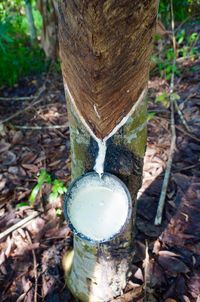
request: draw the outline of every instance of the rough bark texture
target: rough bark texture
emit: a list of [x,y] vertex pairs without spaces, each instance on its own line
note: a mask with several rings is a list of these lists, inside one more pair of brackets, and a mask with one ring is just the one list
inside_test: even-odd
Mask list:
[[92,0],[61,0],[59,7],[59,27],[60,51],[64,80],[66,84],[79,113],[98,137],[103,138],[111,132],[114,128],[130,110],[136,102],[147,84],[148,79],[149,59],[152,48],[152,36],[156,20],[157,8],[157,1],[153,0],[125,0],[121,1],[107,0],[104,1]]
[[37,6],[42,16],[43,23],[42,34],[42,46],[44,50],[47,57],[51,59],[56,59],[58,54],[58,36],[57,38],[58,28],[57,11],[58,7],[57,0],[37,0]]
[[131,233],[131,222],[129,225],[125,233],[120,235],[118,238],[107,243],[102,243],[98,245],[85,241],[77,236],[74,237],[74,253],[72,261],[72,265],[66,278],[67,285],[75,297],[85,302],[104,302],[112,300],[116,296],[120,295],[127,282],[127,276],[129,273],[130,264],[133,253]]

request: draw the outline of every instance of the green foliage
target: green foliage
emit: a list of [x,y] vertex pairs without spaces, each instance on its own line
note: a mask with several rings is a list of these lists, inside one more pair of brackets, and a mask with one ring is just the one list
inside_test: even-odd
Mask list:
[[[184,21],[189,17],[187,16],[192,16],[195,12],[195,14],[199,14],[200,12],[200,0],[174,0],[173,3],[173,8],[175,21],[180,22]],[[169,26],[171,22],[171,16],[170,1],[168,0],[161,0],[159,4],[159,16],[163,23],[167,26]]]
[[179,57],[187,58],[191,58],[193,61],[198,55],[198,50],[196,46],[198,39],[199,38],[198,33],[194,32],[192,34],[188,36],[186,34],[184,29],[177,34],[177,44],[179,48],[178,49],[178,53]]
[[155,100],[156,103],[161,103],[164,107],[168,108],[169,106],[169,96],[167,92],[163,92],[163,93],[157,96]]
[[16,207],[16,209],[18,209],[22,207],[29,206],[29,203],[27,202],[20,202],[22,203],[18,203]]
[[[181,58],[195,60],[198,56],[198,50],[196,46],[196,45],[198,41],[199,37],[198,33],[194,32],[189,35],[186,34],[185,30],[181,30],[176,33],[176,41],[177,53],[175,53],[173,48],[168,46],[168,44],[165,45],[163,49],[161,54],[157,55],[153,55],[151,59],[153,64],[155,65],[154,72],[159,72],[159,75],[169,81],[170,81],[173,72],[176,76],[180,76],[180,71],[177,66],[173,64],[174,58],[178,59]],[[156,36],[156,40],[159,44],[159,38],[160,37]]]
[[33,189],[32,190],[31,194],[29,198],[30,205],[33,206],[35,202],[36,198],[44,183],[49,183],[50,185],[51,181],[51,177],[47,172],[46,170],[41,170],[40,174],[39,175],[37,183]]
[[65,186],[64,182],[61,181],[57,179],[55,179],[52,184],[52,187],[51,192],[49,196],[49,201],[52,202],[60,195],[63,195],[67,190]]
[[159,71],[160,76],[165,79],[170,80],[173,72],[178,76],[180,75],[180,72],[177,67],[173,65],[173,60],[175,56],[175,54],[173,48],[168,48],[170,49],[166,49],[163,53],[163,57],[159,57],[154,55],[152,58],[152,62],[156,65],[155,71]]
[[33,206],[40,191],[41,191],[42,187],[45,183],[50,184],[51,184],[51,192],[49,196],[49,202],[53,202],[58,197],[64,194],[67,190],[63,181],[56,179],[52,180],[52,179],[49,173],[45,170],[41,170],[38,177],[37,183],[32,190],[32,191],[29,198],[29,203],[32,207]]
[[156,114],[156,112],[148,112],[147,115],[147,122],[154,118]]
[[[21,0],[10,0],[0,3],[0,58],[1,56],[0,65],[0,86],[4,85],[8,85],[12,86],[14,84],[22,77],[31,74],[40,73],[45,71],[46,67],[45,60],[45,56],[43,51],[38,44],[31,45],[29,35],[29,29],[27,20],[25,15],[24,8],[24,2]],[[33,1],[33,13],[37,30],[40,34],[42,21],[40,15],[35,6],[35,1]]]
[[156,97],[155,102],[157,103],[161,103],[164,107],[168,108],[170,105],[170,101],[174,101],[174,102],[180,99],[180,96],[175,92],[170,95],[166,91]]
[[56,214],[57,216],[61,216],[62,214],[62,209],[61,208],[57,208],[56,210]]

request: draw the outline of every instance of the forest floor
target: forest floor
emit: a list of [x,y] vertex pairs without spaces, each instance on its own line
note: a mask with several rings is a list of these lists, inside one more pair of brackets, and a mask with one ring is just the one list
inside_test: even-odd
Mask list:
[[[0,123],[0,282],[0,302],[7,301],[52,301],[74,301],[64,284],[63,272],[61,262],[62,257],[72,244],[72,235],[62,215],[58,209],[62,208],[62,197],[57,198],[54,202],[49,203],[48,198],[51,188],[51,184],[45,184],[40,191],[33,207],[22,203],[27,201],[37,181],[38,172],[42,169],[47,170],[53,178],[63,180],[67,187],[70,181],[70,152],[69,131],[66,106],[61,75],[53,71],[46,75],[29,78],[20,82],[12,88],[4,88],[0,90],[0,111],[2,123]],[[182,301],[186,302],[200,301],[200,113],[200,60],[191,61],[187,59],[180,63],[181,77],[175,80],[174,92],[180,96],[178,103],[188,128],[186,129],[176,110],[175,112],[176,145],[166,198],[162,222],[161,226],[155,226],[154,222],[159,199],[171,142],[170,117],[170,109],[160,104],[155,103],[156,96],[164,92],[169,92],[169,85],[166,80],[155,76],[150,79],[148,96],[149,106],[149,111],[154,112],[154,116],[148,123],[148,141],[144,164],[144,175],[143,184],[138,196],[138,202],[136,226],[135,254],[132,267],[132,275],[122,296],[114,301],[162,301],[169,302]],[[18,228],[18,223],[31,214],[33,218],[29,222]],[[17,97],[27,97],[35,95],[33,99],[17,99]],[[10,230],[11,225],[15,227]]]

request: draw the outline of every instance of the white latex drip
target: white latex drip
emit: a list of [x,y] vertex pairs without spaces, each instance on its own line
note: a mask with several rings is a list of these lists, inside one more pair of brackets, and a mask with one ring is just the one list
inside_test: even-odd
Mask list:
[[94,169],[99,175],[101,177],[104,172],[104,167],[106,152],[107,148],[106,141],[102,140],[98,140],[97,142],[98,144],[98,154],[96,158]]
[[[129,112],[115,127],[103,140],[100,140],[94,133],[81,114],[78,108],[77,107],[73,97],[72,96],[66,83],[65,84],[65,90],[66,90],[75,109],[83,124],[86,128],[90,134],[95,140],[98,144],[99,150],[95,163],[94,170],[101,176],[104,172],[104,165],[106,153],[106,148],[107,150],[106,144],[107,140],[113,136],[127,121],[129,118],[133,113],[144,98],[146,93],[147,89],[144,89],[138,99]],[[96,110],[94,108],[95,112],[96,114]],[[99,118],[101,118],[100,115]]]

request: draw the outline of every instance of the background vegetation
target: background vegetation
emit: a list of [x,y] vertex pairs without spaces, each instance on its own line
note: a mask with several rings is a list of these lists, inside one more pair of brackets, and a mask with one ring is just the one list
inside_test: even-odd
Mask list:
[[4,85],[8,85],[12,86],[21,78],[30,74],[39,73],[45,70],[45,56],[43,51],[39,45],[42,23],[42,19],[40,14],[36,7],[35,1],[32,1],[32,4],[34,20],[37,31],[38,39],[35,44],[31,44],[28,22],[25,13],[24,4],[24,0],[5,0],[0,3],[0,58],[1,56],[0,65],[0,86]]

